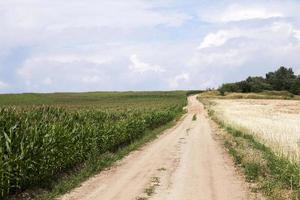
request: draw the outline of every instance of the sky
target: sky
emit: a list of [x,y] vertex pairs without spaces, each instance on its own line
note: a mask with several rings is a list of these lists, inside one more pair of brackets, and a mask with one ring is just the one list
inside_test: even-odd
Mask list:
[[263,76],[268,72],[276,69],[280,66],[292,67],[296,73],[300,75],[300,1],[294,0],[277,1],[257,0],[246,1],[228,0],[106,0],[0,0],[0,93],[84,91],[101,91],[156,90],[201,89],[215,88],[226,82],[238,81],[250,76]]

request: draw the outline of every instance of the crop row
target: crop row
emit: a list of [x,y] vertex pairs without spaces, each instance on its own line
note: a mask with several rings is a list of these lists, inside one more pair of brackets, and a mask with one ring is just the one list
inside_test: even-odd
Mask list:
[[174,119],[183,109],[179,106],[170,106],[164,109],[154,110],[150,110],[143,112],[139,110],[126,112],[110,112],[83,110],[71,112],[62,108],[44,107],[36,108],[31,110],[25,109],[4,108],[0,109],[0,197],[4,197],[19,190],[42,183],[56,174],[69,169],[81,163],[88,159],[94,158],[105,152],[117,150],[119,147],[130,143],[143,135],[147,129],[153,129]]

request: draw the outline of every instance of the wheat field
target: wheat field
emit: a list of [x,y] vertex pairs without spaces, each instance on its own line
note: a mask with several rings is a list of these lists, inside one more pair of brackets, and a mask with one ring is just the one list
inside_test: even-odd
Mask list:
[[300,101],[286,100],[275,100],[241,99],[233,99],[231,100],[212,100],[213,106],[210,108],[214,110],[218,118],[224,120],[225,123],[253,134],[279,154],[287,156],[291,159],[295,160],[299,163],[300,159]]

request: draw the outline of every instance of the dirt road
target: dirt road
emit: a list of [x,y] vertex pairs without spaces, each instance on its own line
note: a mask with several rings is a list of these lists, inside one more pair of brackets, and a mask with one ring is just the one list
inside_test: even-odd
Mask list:
[[[132,153],[110,169],[105,171],[83,183],[80,187],[61,197],[60,200],[129,200],[140,199],[171,200],[222,200],[234,200],[249,199],[249,195],[242,179],[238,177],[230,161],[218,143],[213,139],[211,129],[208,120],[205,115],[202,104],[198,102],[195,96],[191,96],[188,100],[188,112],[184,118],[174,127],[168,130],[157,139],[144,147],[140,150]],[[193,121],[193,114],[197,114],[197,119]]]

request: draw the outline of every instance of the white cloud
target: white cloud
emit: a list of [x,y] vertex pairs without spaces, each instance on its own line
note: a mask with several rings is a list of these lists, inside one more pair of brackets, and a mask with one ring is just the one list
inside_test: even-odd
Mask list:
[[230,39],[238,37],[241,35],[241,31],[238,29],[232,29],[228,30],[221,30],[215,33],[210,33],[206,36],[205,37],[202,42],[198,48],[199,49],[207,48],[208,47],[218,46],[222,45]]
[[237,5],[233,5],[231,6],[218,16],[221,21],[223,22],[238,21],[254,19],[265,19],[277,17],[283,17],[284,15],[278,11],[272,10],[272,7],[270,10],[270,7],[265,8],[260,6],[260,7],[243,6]]
[[103,55],[98,55],[94,53],[90,53],[89,55],[84,55],[83,53],[79,53],[78,51],[78,53],[68,54],[50,54],[38,56],[36,56],[26,61],[29,62],[51,62],[68,63],[81,62],[85,62],[97,64],[104,64],[111,63],[113,59],[111,57],[107,56],[108,57],[103,57]]
[[207,11],[203,10],[199,15],[201,20],[212,22],[221,22],[225,23],[230,22],[234,22],[259,19],[260,20],[265,19],[276,18],[280,18],[287,17],[285,16],[292,14],[290,13],[285,13],[287,12],[275,4],[265,3],[264,2],[258,3],[253,2],[252,5],[247,4],[243,4],[243,2],[238,3],[234,4],[230,4],[227,6],[223,5],[216,9]]
[[73,0],[71,4],[68,2],[56,0],[50,1],[45,1],[27,0],[26,2],[15,0],[9,1],[1,1],[0,6],[3,12],[0,15],[7,27],[16,28],[25,31],[25,29],[39,31],[43,30],[48,31],[62,31],[63,29],[76,28],[99,27],[120,27],[128,29],[134,27],[150,27],[163,24],[170,26],[179,26],[191,17],[184,13],[172,10],[166,10],[163,12],[156,11],[154,8],[158,5],[155,1],[150,2],[137,0],[129,0],[125,2],[121,0],[109,1],[90,0],[83,2],[79,0]]
[[10,85],[2,81],[0,81],[0,89],[7,89],[9,86]]
[[134,54],[130,56],[131,65],[129,65],[129,69],[134,72],[143,73],[150,71],[160,73],[166,71],[161,66],[157,65],[152,65],[144,62],[138,59],[137,55]]
[[[243,38],[243,41],[249,40],[255,40],[256,42],[263,43],[268,44],[267,41],[280,42],[284,41],[288,42],[292,42],[291,39],[293,38],[300,39],[300,31],[296,28],[290,23],[286,22],[274,22],[269,25],[260,27],[254,27],[244,28],[236,26],[236,27],[228,29],[218,30],[217,32],[209,33],[205,36],[201,43],[198,47],[198,51],[205,48],[222,46],[232,39]],[[239,44],[237,41],[237,45]]]
[[[210,81],[202,82],[201,86],[204,87],[214,86],[223,82],[230,82],[245,78],[250,75],[261,75],[282,65],[289,67],[293,67],[296,72],[300,69],[299,67],[300,63],[297,58],[296,52],[300,51],[299,30],[293,23],[280,20],[257,26],[246,26],[232,25],[227,29],[220,29],[214,32],[208,33],[203,39],[191,58],[188,62],[188,65],[193,74],[197,74],[197,78],[208,79],[210,77],[214,77],[215,81]],[[249,72],[244,75],[242,72]],[[193,81],[194,83],[196,78],[194,76]]]
[[[223,1],[202,3],[198,1],[127,0],[102,1],[96,0],[73,0],[71,4],[65,1],[9,0],[11,1],[0,1],[0,26],[3,31],[0,32],[0,79],[10,86],[4,92],[11,90],[26,91],[61,91],[100,90],[171,89],[204,88],[217,85],[225,81],[232,81],[254,73],[263,73],[281,65],[294,67],[295,71],[299,71],[300,33],[300,3],[294,0],[280,1],[255,0],[251,1]],[[197,15],[198,11],[201,20],[194,20],[193,16]]]
[[174,77],[169,79],[169,86],[173,89],[174,89],[178,88],[181,84],[184,85],[188,80],[189,82],[190,77],[188,73],[183,73],[179,74]]
[[90,76],[85,76],[81,78],[82,82],[87,83],[97,83],[101,81],[101,77],[98,75],[92,75]]
[[100,87],[104,88],[104,85],[107,89],[112,84],[109,84],[110,80],[111,73],[109,68],[110,62],[94,62],[93,58],[91,61],[85,59],[81,60],[73,59],[67,56],[66,57],[62,56],[62,59],[52,56],[48,57],[41,56],[36,58],[29,58],[17,71],[18,79],[26,84],[24,89],[32,91],[62,91],[91,90],[96,90]]
[[198,51],[196,52],[188,63],[188,65],[194,66],[198,66],[198,68],[210,68],[208,67],[219,68],[221,71],[224,66],[228,68],[238,67],[242,65],[248,58],[249,49],[244,49],[244,50],[239,48],[233,49],[227,48],[223,48],[216,51],[210,52],[206,52]]
[[300,42],[300,30],[294,30],[293,33],[294,33],[294,37]]
[[43,84],[48,85],[52,85],[53,84],[53,80],[49,77],[46,77],[42,82]]
[[[9,1],[0,1],[0,26],[2,31],[0,33],[0,59],[14,48],[23,47],[29,47],[39,51],[59,50],[61,48],[68,48],[69,50],[77,48],[89,50],[92,45],[104,47],[112,43],[123,45],[129,41],[138,40],[148,34],[149,30],[156,29],[157,26],[176,27],[180,27],[192,17],[186,13],[172,9],[168,9],[169,6],[167,2],[163,3],[159,1],[130,0],[126,1],[120,0],[110,1],[88,0],[84,1],[78,0],[74,0],[71,2],[57,0],[47,1],[25,0],[27,1],[11,0]],[[164,9],[155,9],[159,6],[163,6]]]

